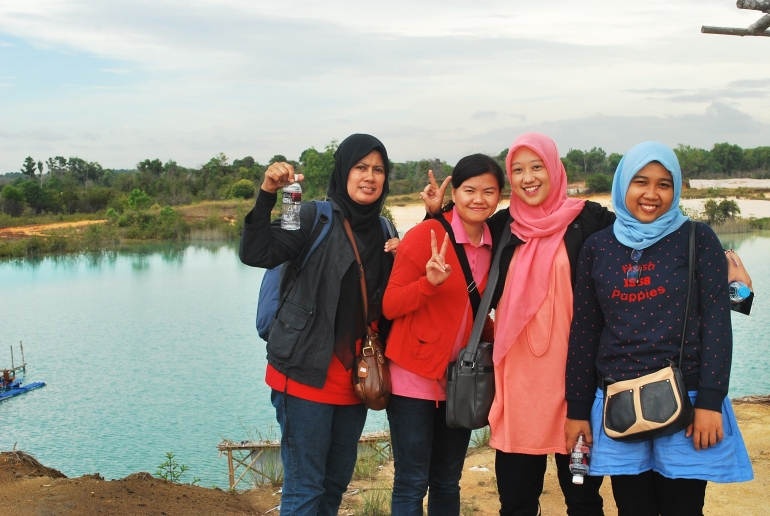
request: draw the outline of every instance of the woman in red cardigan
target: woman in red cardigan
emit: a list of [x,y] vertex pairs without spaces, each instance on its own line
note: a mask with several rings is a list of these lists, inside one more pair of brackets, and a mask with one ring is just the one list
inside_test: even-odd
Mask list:
[[[492,237],[485,220],[497,210],[504,181],[503,171],[494,159],[480,153],[460,159],[452,174],[452,200],[435,219],[426,220],[408,232],[401,241],[383,301],[383,314],[394,322],[385,349],[389,359],[393,390],[387,410],[395,465],[395,473],[391,508],[393,516],[422,515],[423,498],[429,489],[428,515],[452,516],[460,513],[459,482],[471,431],[446,427],[445,375],[448,363],[455,359],[469,337],[474,321],[473,304],[477,305],[485,286],[491,261]],[[487,335],[482,337],[492,339],[490,319]]]

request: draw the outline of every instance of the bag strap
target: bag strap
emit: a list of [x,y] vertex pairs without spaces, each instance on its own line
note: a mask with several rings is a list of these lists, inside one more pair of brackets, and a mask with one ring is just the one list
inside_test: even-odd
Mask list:
[[331,214],[331,206],[328,202],[322,201],[312,201],[311,203],[315,208],[315,213],[313,216],[313,223],[310,235],[303,248],[300,254],[294,261],[292,268],[292,277],[296,280],[301,270],[305,267],[311,255],[321,242],[330,228]]
[[694,254],[695,256],[695,249],[696,221],[690,221],[689,241],[688,276],[688,288],[683,330],[679,353],[679,369],[681,370],[682,359],[683,355],[683,350],[686,338],[687,323],[688,323],[692,300],[692,293],[694,281],[695,269]]
[[478,315],[481,299],[478,289],[471,270],[463,245],[457,242],[451,226],[448,221],[444,218],[443,214],[438,214],[435,218],[444,228],[449,236],[461,266],[466,282],[466,288],[473,309],[474,319]]
[[464,354],[464,358],[457,358],[465,363],[462,365],[473,365],[473,358],[476,353],[484,327],[486,320],[486,316],[490,309],[494,293],[499,276],[499,265],[501,258],[502,251],[510,239],[512,233],[510,226],[512,219],[509,215],[505,224],[502,236],[492,263],[484,293],[480,303],[478,315],[475,319],[473,328],[467,345],[461,353]]
[[372,331],[368,323],[368,298],[363,265],[360,257],[352,230],[347,219],[343,219],[344,226],[348,237],[352,245],[359,268],[359,272],[360,284],[362,292],[363,306],[364,325],[367,331],[367,335],[372,335]]

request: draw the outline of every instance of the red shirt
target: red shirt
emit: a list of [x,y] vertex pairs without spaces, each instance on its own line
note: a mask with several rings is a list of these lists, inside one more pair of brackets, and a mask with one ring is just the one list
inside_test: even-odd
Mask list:
[[[350,405],[362,403],[353,390],[353,378],[354,368],[347,370],[335,354],[333,354],[323,388],[315,388],[290,379],[268,364],[265,377],[265,382],[271,388],[305,400],[334,405]],[[356,341],[356,353],[360,353],[361,345],[361,340]],[[377,331],[378,324],[376,320],[372,325],[372,330]]]

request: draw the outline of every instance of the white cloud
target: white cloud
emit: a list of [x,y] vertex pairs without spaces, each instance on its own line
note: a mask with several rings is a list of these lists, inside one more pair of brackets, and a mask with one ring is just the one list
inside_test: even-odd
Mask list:
[[[770,120],[770,73],[756,63],[766,39],[700,35],[700,25],[748,26],[757,16],[722,0],[625,2],[553,0],[549,3],[493,0],[484,2],[392,1],[273,2],[244,0],[134,0],[128,3],[97,0],[3,0],[0,4],[0,35],[54,56],[65,54],[78,70],[50,76],[34,90],[9,86],[19,81],[3,78],[3,118],[14,122],[0,137],[0,170],[18,168],[19,155],[53,152],[101,161],[104,166],[127,168],[148,157],[173,158],[186,165],[201,164],[220,151],[232,156],[251,155],[264,162],[277,152],[292,157],[311,145],[318,147],[356,131],[368,131],[384,139],[394,160],[439,156],[450,161],[477,150],[498,153],[520,131],[534,127],[553,131],[560,145],[621,151],[643,135],[657,132],[664,141],[705,145],[711,133],[717,141],[755,141],[737,125],[731,134],[709,119],[721,110],[750,114],[762,134]],[[11,57],[21,44],[4,52]]]

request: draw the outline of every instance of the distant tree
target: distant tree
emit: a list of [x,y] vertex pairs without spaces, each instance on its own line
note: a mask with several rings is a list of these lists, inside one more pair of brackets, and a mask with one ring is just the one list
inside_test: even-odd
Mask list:
[[744,154],[743,161],[745,170],[750,171],[770,171],[770,146],[762,146],[751,149],[744,149]]
[[605,174],[600,173],[596,173],[589,176],[586,180],[586,186],[590,191],[594,193],[598,193],[609,192],[612,187],[612,178]]
[[605,166],[606,152],[601,148],[593,147],[591,150],[584,153],[584,160],[587,173],[598,173],[605,172]]
[[583,173],[587,175],[587,164],[586,155],[583,151],[576,149],[570,149],[567,154],[566,157],[567,160],[581,168]]
[[236,168],[244,167],[250,170],[254,166],[255,162],[254,158],[250,156],[247,156],[239,160],[237,159],[233,161],[233,167]]
[[38,161],[37,166],[38,172],[39,170],[39,176],[40,184],[42,187],[42,178],[44,169],[44,165],[42,161]]
[[105,209],[114,195],[112,188],[92,186],[87,188],[86,188],[81,199],[82,211],[89,212],[93,212]]
[[612,153],[606,158],[607,168],[607,172],[610,174],[614,174],[620,161],[624,155],[617,153]]
[[729,200],[725,199],[719,203],[718,208],[720,214],[724,220],[733,219],[738,215],[739,215],[741,211],[736,201],[734,200]]
[[151,161],[147,159],[137,164],[137,170],[140,172],[144,172],[149,174],[155,177],[159,177],[163,172],[164,168],[162,163],[159,159],[155,159]]
[[[270,159],[269,164],[272,164],[278,162],[288,162],[287,158],[283,155],[275,155]],[[302,158],[299,159],[302,160]]]
[[29,176],[30,179],[35,179],[36,171],[36,163],[34,159],[30,156],[25,159],[22,169],[21,167],[21,172],[25,175]]
[[0,193],[0,207],[4,213],[14,217],[20,216],[24,209],[24,200],[25,200],[23,191],[19,188],[9,185],[5,185]]
[[304,178],[303,186],[308,198],[319,197],[324,196],[332,172],[334,167],[334,153],[337,147],[337,143],[335,139],[326,146],[324,152],[319,152],[313,147],[309,148],[302,152],[300,159],[304,165],[302,171]]
[[47,167],[48,165],[49,175],[53,177],[57,167],[57,164],[54,158],[49,157],[46,161]]
[[740,209],[736,201],[724,199],[718,203],[715,199],[709,199],[704,204],[704,212],[708,225],[720,224],[724,223],[726,220],[735,218],[736,215],[740,214]]
[[730,174],[738,172],[742,169],[744,155],[743,150],[740,146],[727,143],[719,143],[714,145],[711,151],[711,156],[718,165],[723,173]]
[[674,150],[679,162],[684,178],[690,178],[703,177],[714,172],[716,166],[712,159],[710,152],[704,149],[696,148],[680,144]]
[[77,209],[80,200],[80,196],[76,190],[72,188],[65,188],[60,194],[62,206],[67,213],[74,213]]
[[33,178],[29,180],[25,180],[18,184],[19,188],[23,191],[25,200],[30,207],[34,209],[36,214],[42,213],[46,203],[46,198],[45,193],[38,182]]

